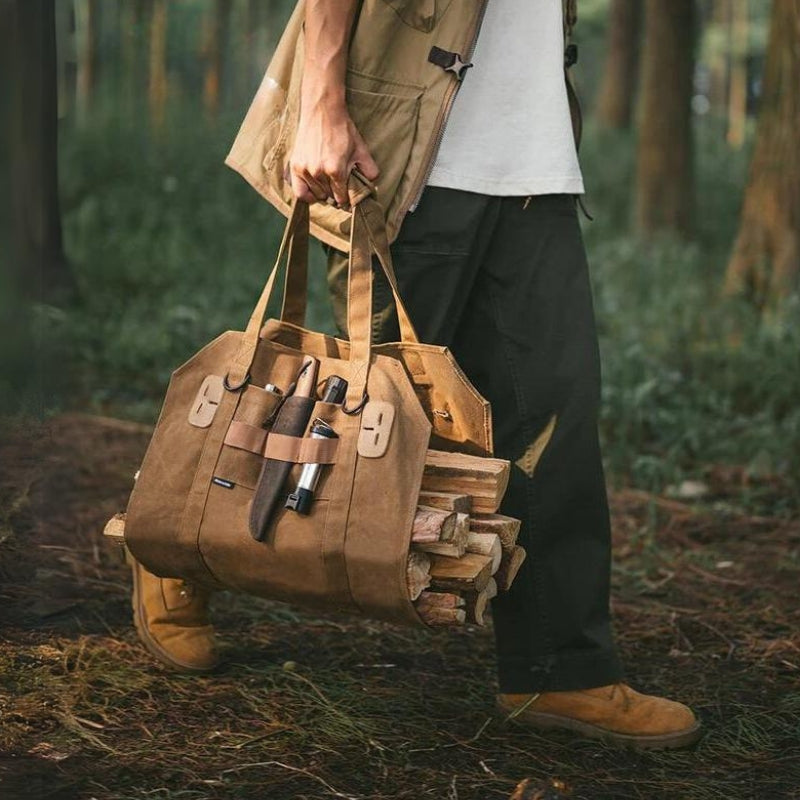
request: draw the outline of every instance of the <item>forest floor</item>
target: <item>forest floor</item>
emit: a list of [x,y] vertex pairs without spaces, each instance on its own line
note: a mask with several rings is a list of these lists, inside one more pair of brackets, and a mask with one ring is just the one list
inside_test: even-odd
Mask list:
[[226,662],[217,674],[200,678],[165,673],[139,645],[130,621],[129,574],[116,547],[101,540],[104,521],[123,507],[149,436],[143,425],[66,414],[43,423],[26,424],[5,435],[0,456],[0,796],[5,800],[50,798],[57,800],[256,798],[267,800],[311,798],[478,800],[507,799],[520,779],[563,782],[563,796],[579,799],[757,800],[800,797],[800,521],[748,516],[726,500],[724,479],[701,507],[632,490],[614,491],[611,498],[615,532],[614,613],[631,684],[689,702],[701,715],[707,734],[694,751],[638,754],[563,735],[539,736],[493,715],[494,661],[491,631],[476,629],[430,633],[340,617],[303,613],[285,605],[224,594],[216,597],[214,612]]

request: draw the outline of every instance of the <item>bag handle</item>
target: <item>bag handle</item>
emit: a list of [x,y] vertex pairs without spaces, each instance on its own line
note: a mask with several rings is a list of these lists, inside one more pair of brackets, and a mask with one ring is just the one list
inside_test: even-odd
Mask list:
[[[351,408],[360,404],[365,396],[372,342],[372,253],[376,255],[392,288],[397,309],[402,341],[416,343],[418,338],[398,291],[386,234],[383,210],[370,193],[354,202],[352,209],[348,285],[348,327],[351,345],[350,352],[351,371],[346,404]],[[305,298],[309,229],[309,206],[303,202],[295,200],[284,232],[275,263],[250,318],[225,381],[227,388],[235,390],[247,382],[269,301],[274,291],[279,269],[286,255],[289,260],[285,282],[285,289],[292,273],[296,282],[285,291],[282,317],[295,314],[300,307],[296,293],[290,293],[288,289],[298,289]]]
[[[350,181],[350,194],[356,201],[354,205],[361,205],[368,214],[368,234],[375,254],[391,287],[398,317],[401,341],[418,343],[418,337],[400,295],[386,231],[384,214],[380,206],[374,199],[375,187],[355,168]],[[290,246],[280,319],[300,327],[304,326],[307,304],[308,236],[299,237],[297,231]],[[361,185],[356,184],[353,179],[357,180]]]

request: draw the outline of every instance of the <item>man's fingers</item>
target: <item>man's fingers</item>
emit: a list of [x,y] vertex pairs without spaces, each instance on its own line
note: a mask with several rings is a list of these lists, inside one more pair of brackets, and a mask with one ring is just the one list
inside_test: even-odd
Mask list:
[[330,183],[332,191],[332,195],[338,206],[346,210],[349,208],[349,199],[347,185],[347,181],[346,176],[339,174],[331,176]]
[[377,164],[371,156],[367,147],[362,138],[358,134],[358,140],[354,150],[352,160],[367,180],[374,181],[380,176],[380,171]]
[[312,203],[316,202],[316,198],[304,180],[299,176],[295,174],[292,174],[291,179],[291,184],[293,193],[297,199],[307,203]]

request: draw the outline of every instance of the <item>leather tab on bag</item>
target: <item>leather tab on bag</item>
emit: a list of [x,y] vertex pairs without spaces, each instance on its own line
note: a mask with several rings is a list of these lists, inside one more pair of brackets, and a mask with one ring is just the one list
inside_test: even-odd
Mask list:
[[[287,490],[285,484],[293,462],[267,458],[264,462],[253,497],[249,520],[250,532],[254,539],[261,542],[266,535],[272,514],[279,500],[285,497]],[[315,401],[312,397],[290,396],[284,402],[273,425],[271,435],[278,434],[295,437],[302,436],[312,413]]]

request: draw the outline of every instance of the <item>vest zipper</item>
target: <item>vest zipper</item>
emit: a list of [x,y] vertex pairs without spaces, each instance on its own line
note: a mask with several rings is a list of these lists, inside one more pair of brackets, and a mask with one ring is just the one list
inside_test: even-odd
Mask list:
[[[421,175],[421,179],[411,196],[412,200],[408,206],[399,210],[398,216],[402,219],[408,211],[415,211],[432,172],[438,151],[441,145],[447,121],[456,95],[462,81],[457,79],[448,90],[440,114],[435,134],[432,141],[432,145],[429,151],[427,164]],[[468,43],[468,49],[464,54],[460,54],[467,63],[471,61],[477,42],[485,13],[488,0],[483,0],[481,7],[476,19],[476,26]]]

